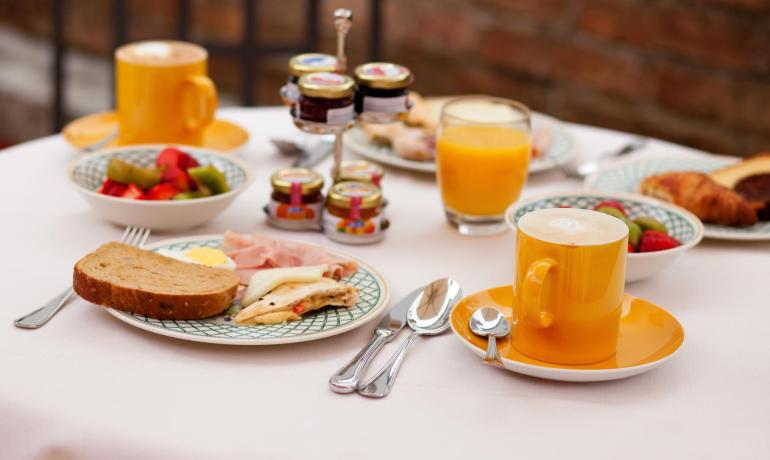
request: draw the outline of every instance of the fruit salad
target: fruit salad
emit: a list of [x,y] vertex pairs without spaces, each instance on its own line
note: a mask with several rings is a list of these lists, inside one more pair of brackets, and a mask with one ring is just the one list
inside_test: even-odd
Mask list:
[[223,173],[211,165],[202,166],[190,155],[178,149],[169,147],[158,154],[155,167],[141,167],[117,158],[112,158],[108,164],[107,177],[96,192],[122,198],[145,200],[187,200],[221,194],[230,190]]

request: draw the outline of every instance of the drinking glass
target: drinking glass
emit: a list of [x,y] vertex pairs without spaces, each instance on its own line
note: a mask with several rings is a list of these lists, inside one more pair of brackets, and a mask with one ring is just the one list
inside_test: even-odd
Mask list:
[[531,145],[530,140],[531,129],[530,112],[526,106],[513,100],[484,96],[469,96],[449,100],[442,109],[437,139],[437,176],[447,220],[463,235],[488,235],[505,231],[504,213],[508,206],[517,200],[527,179]]

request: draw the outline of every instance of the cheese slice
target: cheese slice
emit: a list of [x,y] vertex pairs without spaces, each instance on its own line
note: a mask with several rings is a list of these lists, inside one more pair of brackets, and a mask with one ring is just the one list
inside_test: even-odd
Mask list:
[[241,305],[246,307],[252,304],[279,285],[291,282],[312,282],[319,281],[328,269],[328,265],[319,265],[315,266],[309,266],[265,269],[258,271],[252,275],[245,293],[241,300]]
[[350,307],[354,306],[358,298],[359,292],[358,288],[344,284],[329,278],[323,278],[315,282],[309,283],[286,283],[279,286],[256,302],[243,309],[236,315],[235,320],[237,324],[274,324],[288,321],[299,320],[302,314],[328,306],[339,306]]

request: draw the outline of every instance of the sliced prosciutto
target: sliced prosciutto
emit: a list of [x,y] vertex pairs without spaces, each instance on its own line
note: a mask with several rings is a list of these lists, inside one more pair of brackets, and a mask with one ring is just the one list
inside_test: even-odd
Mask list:
[[237,272],[243,284],[248,284],[252,274],[261,269],[283,267],[311,266],[324,264],[329,266],[329,271],[324,275],[336,279],[356,273],[358,267],[355,261],[332,255],[321,248],[305,244],[280,240],[261,234],[240,234],[228,231],[224,233],[224,238],[221,248],[236,264]]

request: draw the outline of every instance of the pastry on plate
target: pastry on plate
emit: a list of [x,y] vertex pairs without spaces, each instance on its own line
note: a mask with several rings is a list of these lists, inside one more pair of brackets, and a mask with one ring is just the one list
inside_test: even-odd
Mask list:
[[643,194],[674,203],[689,210],[704,222],[733,226],[746,226],[755,224],[757,220],[756,210],[740,195],[734,191],[717,183],[705,174],[697,172],[668,172],[647,177],[640,183],[640,190]]
[[232,303],[239,285],[239,275],[229,270],[184,262],[149,251],[115,242],[105,244],[76,263],[73,278],[73,288],[83,299],[96,304],[158,319],[200,319],[216,315],[229,308]]
[[755,210],[760,220],[770,220],[770,153],[765,152],[751,156],[738,163],[711,172],[710,176],[718,183],[733,190],[746,199]]
[[322,278],[316,282],[302,283],[293,282],[282,284],[252,304],[240,311],[235,318],[237,324],[275,324],[300,320],[303,314],[328,306],[353,307],[358,299],[359,289],[329,278]]

